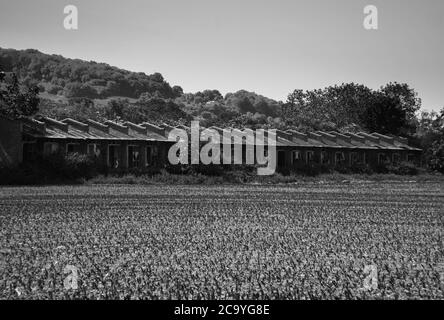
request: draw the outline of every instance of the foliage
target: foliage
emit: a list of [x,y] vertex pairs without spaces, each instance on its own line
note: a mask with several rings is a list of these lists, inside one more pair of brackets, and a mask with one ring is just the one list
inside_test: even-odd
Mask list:
[[0,114],[9,118],[14,119],[24,116],[29,116],[33,115],[38,111],[39,99],[38,94],[39,90],[37,86],[33,86],[28,88],[21,88],[18,79],[14,73],[7,77],[4,73],[0,73]]
[[160,73],[156,73],[149,75],[123,70],[103,63],[99,63],[92,61],[88,62],[77,59],[68,59],[58,55],[48,55],[32,49],[26,50],[22,50],[4,49],[0,48],[0,71],[13,72],[21,79],[29,78],[40,83],[55,85],[64,87],[66,97],[78,97],[95,98],[99,96],[103,98],[114,96],[120,96],[132,98],[138,98],[143,92],[156,93],[165,98],[174,98],[181,93],[180,87],[173,88],[165,81]]
[[171,125],[188,124],[191,119],[201,120],[201,125],[218,127],[295,129],[303,132],[322,130],[326,131],[337,130],[345,132],[374,131],[385,134],[409,137],[409,143],[424,149],[424,162],[433,170],[438,170],[442,161],[439,144],[443,137],[443,113],[425,112],[416,117],[422,102],[413,88],[403,83],[388,83],[375,91],[361,84],[351,83],[304,91],[298,89],[289,94],[285,104],[247,90],[241,90],[223,95],[217,90],[205,90],[194,93],[184,93],[180,86],[170,86],[159,72],[150,75],[120,69],[106,64],[65,58],[57,55],[48,55],[35,50],[0,49],[0,71],[13,72],[11,82],[0,85],[0,114],[13,118],[32,115],[38,110],[44,115],[59,119],[70,117],[81,121],[89,118],[100,121],[106,119],[121,121],[167,123]]
[[428,151],[428,164],[430,169],[436,171],[443,173],[444,173],[444,138],[442,138],[439,140],[434,141],[431,147]]
[[416,143],[420,145],[425,150],[424,155],[424,161],[431,170],[442,172],[444,171],[444,153],[443,149],[444,141],[444,108],[442,108],[440,113],[434,112],[422,112],[417,125],[417,131],[414,137]]
[[13,167],[8,167],[0,169],[0,184],[5,185],[31,185],[53,183],[79,183],[83,180],[97,176],[100,169],[96,159],[84,154],[72,153],[65,155],[60,153],[56,153],[38,159],[30,163],[26,163]]
[[419,171],[417,166],[409,162],[401,162],[400,164],[387,166],[387,169],[388,173],[391,173],[399,175],[416,175],[420,172]]
[[287,125],[304,130],[339,130],[351,125],[355,125],[370,131],[400,135],[413,134],[414,130],[413,123],[415,119],[415,112],[419,109],[421,102],[417,97],[417,93],[406,84],[390,83],[376,91],[362,85],[351,83],[309,91],[295,90],[290,94],[282,108],[283,117]]

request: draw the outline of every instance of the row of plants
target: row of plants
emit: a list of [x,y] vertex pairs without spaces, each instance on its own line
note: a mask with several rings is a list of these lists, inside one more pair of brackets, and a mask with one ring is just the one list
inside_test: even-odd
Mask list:
[[350,167],[344,166],[329,167],[325,165],[313,164],[300,166],[296,168],[281,168],[271,177],[262,177],[257,175],[257,167],[252,165],[168,165],[162,168],[158,167],[153,168],[110,171],[99,163],[96,158],[84,154],[72,153],[67,155],[57,154],[39,158],[32,162],[11,168],[0,168],[0,185],[23,185],[69,183],[83,183],[90,180],[114,183],[170,183],[193,184],[206,183],[210,184],[229,183],[274,182],[279,183],[311,177],[315,178],[321,175],[363,175],[367,176],[378,175],[385,175],[412,176],[426,173],[425,169],[419,168],[408,162],[402,162],[396,165],[392,164],[382,165],[373,168],[363,164],[356,164]]
[[[119,185],[4,188],[0,194],[1,237],[0,242],[0,299],[204,299],[312,299],[444,299],[441,277],[444,250],[442,240],[444,195],[441,183],[414,184],[406,183],[381,183],[356,185],[303,183],[290,188],[285,185],[186,186],[182,185],[128,186]],[[374,274],[368,271],[369,266],[373,266]]]

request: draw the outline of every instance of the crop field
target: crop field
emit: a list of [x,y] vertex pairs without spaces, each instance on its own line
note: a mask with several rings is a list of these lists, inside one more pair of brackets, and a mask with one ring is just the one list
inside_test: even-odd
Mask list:
[[444,187],[442,183],[390,183],[376,183],[327,184],[311,183],[275,186],[124,186],[82,186],[8,187],[0,189],[0,299],[413,299],[444,299],[444,250],[443,246],[444,214]]

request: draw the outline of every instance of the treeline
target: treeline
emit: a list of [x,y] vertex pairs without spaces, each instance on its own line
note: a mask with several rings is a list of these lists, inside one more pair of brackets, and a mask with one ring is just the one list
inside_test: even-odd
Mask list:
[[104,63],[88,62],[77,59],[68,59],[58,55],[47,55],[33,49],[23,50],[4,49],[0,48],[0,70],[7,72],[14,72],[25,85],[39,85],[40,91],[46,91],[51,94],[62,95],[69,98],[77,97],[96,98],[105,98],[115,96],[120,96],[132,98],[139,98],[142,93],[147,93],[165,98],[173,98],[181,95],[183,90],[179,87],[172,87],[165,81],[160,73],[149,75],[124,70],[110,66]]
[[234,126],[275,124],[280,122],[279,116],[281,103],[254,93],[242,90],[235,93],[229,93],[224,98],[218,90],[205,90],[201,92],[184,94],[181,86],[170,86],[159,72],[149,75],[124,70],[101,63],[84,61],[77,59],[68,59],[58,55],[48,55],[33,49],[24,50],[4,49],[0,48],[0,71],[14,73],[25,87],[38,87],[40,92],[40,109],[42,113],[59,118],[69,116],[80,120],[87,117],[97,119],[119,119],[138,122],[150,119],[154,121],[188,121],[191,117],[202,120],[205,125],[222,125],[229,123]]

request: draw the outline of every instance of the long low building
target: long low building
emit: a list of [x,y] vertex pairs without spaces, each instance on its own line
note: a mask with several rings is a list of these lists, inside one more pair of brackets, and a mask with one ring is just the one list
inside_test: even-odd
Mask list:
[[[168,150],[176,142],[168,139],[169,132],[175,128],[165,124],[159,126],[146,122],[139,124],[128,122],[121,124],[110,121],[101,123],[91,120],[81,122],[71,119],[57,120],[45,117],[38,117],[34,119],[26,118],[18,120],[0,119],[0,163],[16,164],[34,161],[40,157],[59,152],[67,154],[76,152],[96,157],[103,166],[111,170],[115,169],[122,170],[135,168],[144,169],[155,167],[162,167],[168,164]],[[283,131],[276,130],[277,168],[297,168],[312,164],[320,164],[326,166],[352,166],[356,164],[365,164],[371,167],[389,163],[395,164],[405,161],[420,165],[421,149],[410,146],[405,138],[365,132],[353,133],[325,132],[318,131],[306,134],[293,130]],[[183,126],[177,128],[190,132],[190,128]],[[223,129],[212,127],[218,131]],[[244,153],[246,148],[244,143]]]

